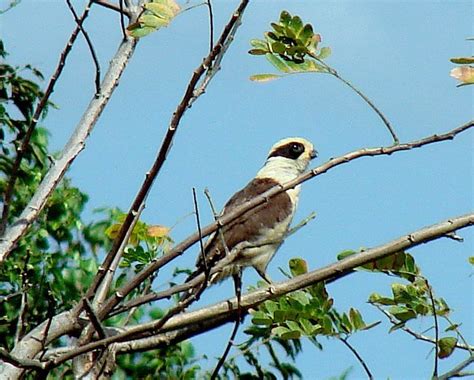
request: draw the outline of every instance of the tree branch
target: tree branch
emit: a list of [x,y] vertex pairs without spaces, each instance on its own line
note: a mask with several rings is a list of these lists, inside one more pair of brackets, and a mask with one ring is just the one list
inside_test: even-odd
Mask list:
[[153,273],[168,263],[181,255],[199,240],[201,234],[202,239],[213,232],[231,222],[248,211],[266,202],[272,197],[310,179],[322,174],[335,167],[349,162],[356,159],[363,157],[385,155],[390,155],[396,152],[409,150],[445,140],[451,140],[457,135],[465,131],[474,126],[474,120],[467,123],[444,134],[435,135],[411,142],[385,147],[360,149],[332,159],[325,163],[300,176],[284,185],[278,185],[238,207],[232,212],[223,215],[216,221],[202,228],[200,234],[197,232],[187,238],[173,248],[165,255],[151,263],[147,266],[114,294],[109,299],[105,304],[101,314],[102,317],[112,310],[119,302]]
[[[173,115],[163,141],[156,158],[151,168],[147,173],[144,181],[135,198],[109,253],[107,255],[86,295],[87,298],[91,297],[95,292],[112,262],[130,226],[133,219],[133,215],[139,208],[146,198],[152,186],[166,159],[182,117],[192,101],[196,98],[194,91],[200,79],[206,71],[211,69],[215,60],[219,59],[223,53],[223,47],[227,42],[236,32],[240,18],[241,18],[249,0],[242,0],[240,4],[225,27],[217,43],[211,52],[197,68],[194,72],[181,101]],[[99,315],[105,316],[104,311]]]
[[76,40],[84,21],[88,16],[90,8],[89,3],[84,10],[80,18],[76,20],[76,26],[71,34],[67,43],[60,56],[59,61],[54,72],[51,77],[43,96],[37,106],[21,144],[17,149],[17,154],[11,170],[11,174],[3,196],[3,207],[0,225],[0,264],[4,259],[3,249],[1,242],[8,236],[2,237],[5,232],[8,222],[9,210],[21,162],[27,149],[36,126],[43,112],[54,89],[56,83],[62,73],[68,56]]
[[117,12],[128,17],[129,18],[133,17],[132,16],[131,12],[126,8],[118,6],[117,5],[106,0],[92,0],[92,2],[96,4],[112,10]]
[[[97,96],[100,92],[100,81],[101,71],[99,62],[92,42],[88,34],[82,25],[81,19],[78,16],[70,0],[65,0],[73,16],[76,23],[79,27],[85,39],[93,60],[95,67],[95,82],[94,80]],[[92,0],[91,0],[87,6],[89,8]]]
[[[109,68],[101,84],[101,93],[93,97],[72,135],[63,150],[59,158],[54,162],[30,201],[21,214],[0,240],[0,263],[4,261],[14,248],[19,239],[26,234],[29,227],[37,218],[46,203],[47,199],[59,183],[65,173],[79,153],[84,149],[85,141],[91,132],[116,87],[123,72],[129,60],[132,55],[137,42],[137,39],[129,39],[121,43],[109,66]],[[65,64],[61,59],[61,65]],[[76,32],[79,33],[79,27]]]
[[[124,329],[122,333],[78,347],[62,357],[56,358],[51,361],[50,366],[56,366],[78,355],[100,348],[104,348],[113,343],[123,342],[127,348],[134,351],[138,346],[140,350],[149,349],[176,343],[195,335],[201,334],[209,330],[235,320],[240,312],[244,315],[251,309],[255,308],[264,301],[276,298],[311,285],[321,281],[343,277],[355,268],[401,251],[444,237],[449,233],[470,226],[474,225],[474,213],[452,218],[440,223],[415,231],[385,244],[351,256],[322,268],[288,280],[280,283],[274,283],[271,288],[263,288],[247,293],[241,297],[240,308],[235,297],[201,309],[173,316],[164,323],[160,320],[153,321]],[[136,345],[127,341],[136,339],[140,343]]]

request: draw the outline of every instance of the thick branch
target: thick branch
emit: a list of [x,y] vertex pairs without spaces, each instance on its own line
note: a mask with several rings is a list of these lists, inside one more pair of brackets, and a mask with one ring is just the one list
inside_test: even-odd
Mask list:
[[79,153],[84,149],[85,141],[91,132],[104,108],[107,104],[114,90],[118,84],[119,80],[133,53],[136,43],[136,39],[129,39],[121,43],[117,51],[101,84],[101,94],[95,94],[72,135],[63,150],[60,157],[53,164],[36,191],[34,195],[19,217],[7,231],[0,241],[0,263],[3,262],[13,249],[20,238],[26,233],[28,228],[36,219],[43,208],[48,198],[60,181],[65,173]]
[[301,175],[294,180],[289,182],[282,186],[275,186],[266,192],[237,208],[232,212],[222,216],[215,222],[203,227],[200,234],[197,232],[178,244],[165,255],[150,264],[146,267],[113,295],[109,298],[100,314],[103,317],[134,289],[140,285],[143,281],[156,271],[184,253],[188,249],[203,237],[207,236],[219,228],[231,222],[249,210],[258,206],[268,201],[268,199],[299,184],[324,173],[333,168],[359,158],[370,156],[389,155],[396,152],[409,150],[445,140],[451,140],[458,134],[474,126],[474,120],[444,134],[431,136],[426,138],[408,143],[394,145],[389,147],[369,148],[354,151],[332,159],[316,168],[308,172]]
[[[73,46],[82,27],[83,22],[88,16],[90,8],[90,4],[88,4],[79,18],[75,17],[77,25],[71,34],[65,47],[60,56],[59,61],[53,74],[50,79],[48,84],[41,99],[37,105],[29,126],[21,143],[17,150],[17,154],[11,170],[11,174],[5,191],[3,195],[3,207],[0,225],[0,236],[3,235],[6,229],[9,215],[10,202],[12,201],[15,185],[18,175],[21,162],[28,147],[32,136],[38,122],[45,108],[54,89],[55,85],[61,74],[65,66],[66,60]],[[2,250],[0,244],[0,262],[3,260],[2,255]]]
[[[248,3],[248,0],[242,0],[239,6],[233,14],[216,44],[210,53],[198,67],[193,74],[182,99],[175,111],[173,115],[163,141],[156,158],[151,168],[146,175],[143,183],[124,221],[111,249],[107,255],[94,280],[86,295],[87,298],[91,297],[95,292],[116,255],[123,240],[133,220],[133,216],[138,210],[146,198],[151,188],[167,157],[180,122],[185,112],[196,97],[195,90],[201,78],[208,70],[212,70],[215,60],[219,61],[223,51],[223,47],[236,31],[241,17]],[[106,316],[103,311],[100,316]]]
[[[155,344],[164,345],[174,343],[204,332],[234,320],[240,311],[243,315],[263,302],[306,287],[321,281],[342,277],[349,273],[353,273],[353,269],[382,258],[443,237],[452,232],[466,227],[474,225],[474,213],[462,216],[456,217],[411,233],[385,244],[348,257],[325,267],[305,274],[280,283],[273,284],[271,288],[262,288],[242,296],[239,310],[236,297],[201,309],[172,317],[161,327],[162,322],[159,320],[127,328],[123,332],[111,337],[93,342],[77,348],[65,355],[52,361],[51,365],[56,366],[74,357],[98,348],[104,348],[113,343],[124,342],[134,339],[140,339],[139,350],[155,348]],[[160,326],[160,333],[148,339],[142,339],[155,334],[158,326]],[[126,347],[135,349],[133,342],[126,342]],[[146,346],[146,342],[150,342],[150,346]]]

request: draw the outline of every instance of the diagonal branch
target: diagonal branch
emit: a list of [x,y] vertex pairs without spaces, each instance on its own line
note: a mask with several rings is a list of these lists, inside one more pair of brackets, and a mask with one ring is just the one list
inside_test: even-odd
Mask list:
[[74,160],[85,147],[85,141],[91,132],[117,85],[121,76],[127,65],[132,55],[137,42],[135,39],[129,39],[120,44],[118,49],[110,63],[109,68],[101,84],[101,93],[94,95],[77,126],[63,150],[59,158],[54,162],[42,181],[32,198],[21,214],[0,240],[0,263],[4,261],[14,248],[19,239],[26,234],[29,227],[37,218],[46,203],[47,199],[59,183],[63,176]]
[[[73,46],[82,27],[83,22],[88,16],[90,8],[90,2],[84,10],[82,14],[76,21],[76,26],[71,35],[64,49],[61,53],[56,69],[51,77],[43,96],[37,106],[21,144],[17,149],[17,154],[13,164],[10,177],[3,196],[3,207],[0,225],[0,237],[4,234],[7,226],[10,206],[16,181],[18,176],[20,165],[28,146],[36,126],[45,108],[54,89],[54,87],[64,68],[68,56]],[[0,243],[0,263],[4,258],[2,257],[3,251],[2,246]]]
[[[451,140],[457,135],[473,127],[474,127],[474,120],[465,124],[446,133],[438,135],[433,135],[419,140],[387,147],[371,148],[366,148],[354,151],[338,157],[334,158],[289,182],[284,185],[278,185],[238,207],[232,212],[223,215],[216,221],[206,226],[201,229],[201,238],[205,237],[225,225],[231,222],[246,212],[268,201],[268,199],[299,184],[324,173],[335,167],[363,157],[386,155],[390,155],[396,152],[409,150],[442,141]],[[102,318],[109,312],[125,297],[153,273],[181,255],[194,244],[199,241],[200,233],[194,233],[173,248],[164,256],[152,262],[109,298],[100,314]]]
[[207,72],[212,69],[215,61],[219,61],[225,51],[223,48],[236,32],[241,18],[248,4],[249,0],[242,0],[240,4],[225,27],[219,39],[211,52],[197,68],[193,74],[182,99],[172,116],[169,126],[156,158],[151,168],[147,173],[143,183],[137,194],[117,236],[110,251],[109,251],[94,280],[86,295],[87,298],[91,297],[95,292],[98,286],[103,279],[117,252],[133,220],[133,215],[139,208],[146,198],[169,153],[177,129],[184,114],[192,102],[196,99],[195,90],[202,76]]
[[[363,265],[388,256],[446,236],[447,234],[460,229],[474,225],[474,213],[455,217],[434,225],[415,231],[382,245],[351,256],[327,266],[279,283],[274,283],[271,289],[263,288],[247,293],[241,297],[240,308],[236,297],[218,303],[198,310],[176,315],[165,322],[158,320],[127,328],[122,333],[78,347],[63,356],[51,359],[50,366],[54,367],[74,357],[99,348],[103,348],[113,343],[122,342],[128,351],[148,349],[173,344],[235,320],[240,312],[244,315],[248,313],[249,309],[255,308],[264,301],[276,298],[322,281],[343,277],[348,273],[357,273],[352,270]],[[139,339],[139,345],[135,345],[129,341]]]
[[[85,39],[93,60],[95,67],[95,82],[94,80],[96,90],[96,94],[100,94],[100,81],[101,71],[99,62],[92,41],[89,36],[89,35],[82,25],[82,23],[75,10],[70,0],[65,0],[73,16],[76,23],[79,27]],[[89,1],[88,8],[91,4]]]

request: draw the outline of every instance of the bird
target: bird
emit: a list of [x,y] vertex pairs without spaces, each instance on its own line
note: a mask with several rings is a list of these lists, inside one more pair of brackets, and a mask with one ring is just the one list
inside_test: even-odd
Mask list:
[[[208,285],[217,283],[232,275],[240,274],[241,269],[252,266],[267,283],[272,284],[266,272],[268,265],[283,242],[297,208],[301,185],[297,185],[270,198],[258,206],[246,212],[210,235],[198,257],[195,270],[188,278],[186,282],[219,265],[219,270],[208,277]],[[311,160],[317,157],[317,152],[314,148],[312,143],[302,137],[290,137],[279,141],[271,147],[264,165],[250,182],[227,201],[220,215],[222,216],[232,212],[238,207],[277,185],[283,185],[305,172]]]

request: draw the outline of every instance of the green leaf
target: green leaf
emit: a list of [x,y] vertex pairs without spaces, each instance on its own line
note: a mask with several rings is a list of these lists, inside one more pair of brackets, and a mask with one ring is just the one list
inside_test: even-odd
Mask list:
[[403,306],[394,306],[390,308],[389,312],[397,319],[402,322],[405,322],[416,317],[416,313],[414,311]]
[[468,259],[469,263],[472,265],[474,265],[474,256],[470,256]]
[[353,250],[347,250],[340,252],[337,256],[337,260],[341,260],[349,256],[356,254],[357,252]]
[[306,24],[297,36],[297,38],[301,41],[303,45],[307,46],[309,45],[314,34],[312,26],[310,24]]
[[399,329],[404,327],[405,326],[405,322],[398,322],[400,323],[395,324],[389,329],[389,333],[391,333]]
[[171,0],[166,1],[145,3],[144,8],[152,12],[157,16],[169,21],[173,18],[179,13],[180,7],[175,1]]
[[269,53],[270,54],[266,54],[265,56],[270,63],[278,70],[285,73],[289,73],[291,71],[286,64],[282,59],[274,55]]
[[286,47],[282,42],[276,41],[277,42],[273,42],[271,45],[272,52],[279,54],[284,54],[286,49]]
[[451,325],[444,330],[445,332],[457,330],[460,326],[460,324],[453,324]]
[[140,38],[145,36],[157,30],[153,27],[142,27],[139,22],[131,24],[127,27],[127,32],[131,37],[136,38]]
[[438,356],[441,360],[442,359],[449,357],[453,352],[457,343],[457,338],[453,337],[444,337],[446,338],[441,338],[438,342]]
[[289,268],[292,275],[294,277],[304,274],[308,272],[308,268],[307,263],[304,259],[300,258],[293,258],[289,260]]
[[473,64],[474,62],[474,57],[454,57],[449,60],[453,63],[460,64]]
[[294,33],[294,38],[300,33],[303,28],[303,23],[300,17],[298,16],[293,16],[288,26]]
[[258,74],[250,76],[250,80],[252,81],[259,82],[268,82],[282,77],[281,75],[273,74]]
[[294,300],[295,300],[299,303],[304,306],[309,304],[309,300],[305,292],[300,290],[298,291],[296,291],[290,294],[290,297]]
[[252,49],[248,51],[249,54],[254,55],[264,55],[270,52],[266,49],[265,50],[263,49]]
[[331,51],[330,47],[324,47],[322,48],[321,48],[320,52],[318,56],[318,57],[320,60],[324,60],[325,59],[331,55]]
[[286,324],[291,331],[296,331],[301,333],[302,331],[301,327],[300,326],[297,322],[289,320],[290,321],[286,321]]
[[251,46],[257,49],[266,50],[268,51],[268,46],[267,42],[262,40],[256,39],[251,39],[250,42]]
[[149,15],[145,15],[141,16],[139,20],[142,28],[145,27],[150,27],[156,29],[160,28],[161,27],[167,26],[169,22],[169,20],[156,16],[157,15],[147,14]]
[[365,327],[365,324],[360,313],[357,309],[351,308],[349,312],[349,314],[350,320],[355,329],[357,330],[361,329]]
[[283,10],[280,15],[280,23],[285,26],[288,26],[290,22],[292,19],[291,15],[285,10]]

